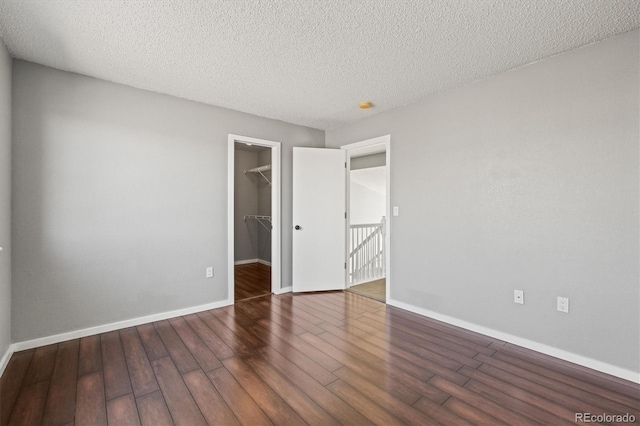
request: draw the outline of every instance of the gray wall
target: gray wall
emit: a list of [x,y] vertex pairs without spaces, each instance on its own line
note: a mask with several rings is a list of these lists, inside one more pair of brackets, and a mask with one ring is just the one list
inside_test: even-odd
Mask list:
[[11,88],[12,60],[2,40],[0,38],[0,247],[4,247],[0,254],[0,359],[4,356],[11,342],[11,214]]
[[350,163],[350,170],[357,170],[367,168],[377,167],[386,165],[386,153],[382,152],[363,156],[359,157],[355,157],[351,158]]
[[[232,133],[282,142],[283,286],[291,283],[291,194],[292,146],[324,146],[324,132],[106,82],[21,61],[14,61],[13,76],[13,254],[13,341],[20,341],[227,299],[227,136]],[[215,267],[215,278],[205,279],[205,267]]]
[[[391,203],[400,207],[400,217],[392,217],[391,270],[393,299],[638,372],[640,363],[639,258],[639,31],[635,31],[526,66],[465,87],[432,96],[424,101],[368,118],[355,124],[326,132],[328,148],[391,133]],[[564,314],[555,310],[556,296],[570,297],[570,314]],[[526,305],[513,304],[513,289],[524,289]]]
[[258,166],[258,153],[239,149],[236,142],[235,157],[234,178],[234,223],[235,227],[234,234],[234,260],[237,261],[256,259],[258,255],[259,223],[254,220],[244,220],[244,215],[258,215],[258,193],[257,178],[262,179],[259,175],[251,174],[245,174],[244,170],[252,169]]

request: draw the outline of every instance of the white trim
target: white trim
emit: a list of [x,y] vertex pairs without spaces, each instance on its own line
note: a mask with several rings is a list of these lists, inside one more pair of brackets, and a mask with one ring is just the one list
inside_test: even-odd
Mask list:
[[292,286],[290,286],[277,290],[274,291],[274,294],[278,295],[290,292],[294,291],[293,290]]
[[245,264],[258,263],[259,259],[255,258],[257,259],[248,259],[244,260],[234,261],[234,265],[241,265]]
[[[384,146],[384,150],[386,154],[386,219],[385,250],[386,254],[385,277],[385,298],[388,302],[390,298],[391,281],[391,249],[390,238],[393,219],[391,215],[392,208],[391,204],[391,134],[381,136],[354,143],[341,146],[340,149],[347,150],[347,200],[349,200],[350,162],[351,157],[350,152],[356,150],[364,148],[369,148],[377,145]],[[347,202],[347,223],[350,223],[350,210],[349,202]],[[348,226],[345,235],[345,245],[348,247],[349,230]],[[345,273],[345,288],[348,288],[348,269]],[[348,253],[345,253],[345,262],[348,262]]]
[[[390,141],[390,134],[385,135],[369,139],[358,142],[345,145],[341,146],[340,149],[352,150],[371,146],[380,144],[381,145],[385,144],[388,145]],[[385,147],[388,148],[388,146]]]
[[414,305],[387,298],[387,304],[393,306],[430,318],[495,338],[526,348],[554,357],[617,377],[637,383],[640,383],[640,373],[629,370],[600,361],[547,345],[524,338],[509,334],[452,317],[415,306]]
[[255,263],[260,263],[264,265],[271,266],[271,262],[261,259],[256,258],[254,259],[248,259],[244,260],[234,261],[234,265],[239,265]]
[[13,343],[13,351],[17,351],[29,349],[62,342],[70,340],[126,328],[190,314],[231,305],[234,303],[233,298],[226,300],[162,313],[102,325],[69,332],[21,342]]
[[234,192],[234,173],[235,169],[234,152],[236,142],[247,142],[252,144],[271,148],[271,167],[272,173],[271,190],[271,252],[272,262],[268,264],[271,266],[271,288],[272,294],[281,287],[281,192],[282,188],[281,181],[281,143],[279,142],[232,134],[228,134],[228,181],[227,200],[228,230],[227,234],[228,258],[228,296],[233,301],[234,289]]
[[228,291],[227,295],[228,299],[232,299],[234,296],[234,271],[235,249],[234,245],[235,241],[235,223],[234,188],[235,176],[234,178],[235,168],[235,137],[229,133],[228,138],[228,159],[227,161],[228,175],[227,219],[228,223],[227,240],[228,254],[227,266],[228,270]]
[[15,349],[14,344],[10,344],[2,358],[0,360],[0,376],[1,378],[6,368],[11,357],[16,350]]

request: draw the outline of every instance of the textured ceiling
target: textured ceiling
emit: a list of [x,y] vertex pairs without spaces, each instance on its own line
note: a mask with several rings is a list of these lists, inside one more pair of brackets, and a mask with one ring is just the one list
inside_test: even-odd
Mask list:
[[[349,0],[322,0],[94,1],[14,1],[0,0],[0,35],[14,57],[107,80],[258,115],[322,129],[333,128],[388,109],[411,103],[431,94],[468,83],[567,50],[640,27],[640,0]],[[365,111],[356,107],[361,100],[371,100],[376,107]]]

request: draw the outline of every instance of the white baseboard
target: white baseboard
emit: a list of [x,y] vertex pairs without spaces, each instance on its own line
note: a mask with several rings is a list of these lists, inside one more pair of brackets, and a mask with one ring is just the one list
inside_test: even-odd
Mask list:
[[0,376],[1,378],[3,374],[13,353],[15,352],[14,345],[10,344],[5,353],[0,360]]
[[[637,383],[640,383],[640,377],[639,373],[543,344],[445,315],[392,299],[388,299],[387,304],[427,317],[489,336],[542,353]],[[0,375],[1,377],[13,353],[19,351],[112,331],[199,312],[211,309],[232,305],[235,301],[227,299],[219,302],[151,315],[79,330],[11,344],[0,360]],[[288,286],[273,292],[278,295],[293,291],[292,287]]]
[[640,373],[629,370],[550,346],[524,338],[516,336],[472,323],[415,306],[407,303],[389,299],[386,304],[393,306],[427,317],[482,334],[545,354],[576,364],[637,383],[640,383]]
[[112,331],[148,323],[191,314],[203,311],[231,305],[234,303],[233,298],[225,300],[178,310],[161,313],[103,325],[88,328],[74,331],[35,339],[12,344],[13,352],[29,349],[93,335]]
[[292,292],[292,286],[288,286],[290,287],[285,287],[274,291],[273,293],[277,295],[283,294],[285,293]]
[[257,263],[258,261],[258,259],[245,259],[247,260],[242,260],[234,261],[234,265],[240,265],[253,263]]
[[271,262],[264,260],[256,258],[257,259],[248,259],[244,260],[234,261],[234,265],[240,265],[254,263],[260,263],[269,266],[271,266]]

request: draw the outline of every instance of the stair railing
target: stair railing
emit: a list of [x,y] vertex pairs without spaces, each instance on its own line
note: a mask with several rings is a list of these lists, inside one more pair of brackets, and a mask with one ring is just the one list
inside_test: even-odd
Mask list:
[[382,217],[381,223],[350,225],[350,245],[351,247],[349,257],[349,280],[352,285],[385,277],[385,217]]

